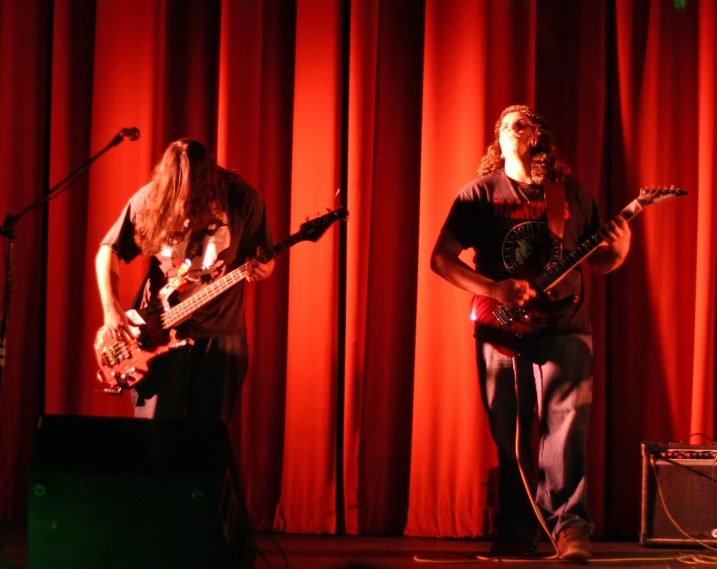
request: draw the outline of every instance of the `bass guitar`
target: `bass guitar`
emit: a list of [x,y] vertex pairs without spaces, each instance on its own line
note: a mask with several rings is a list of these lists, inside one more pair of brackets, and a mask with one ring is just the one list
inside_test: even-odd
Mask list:
[[[530,281],[530,286],[538,292],[537,296],[524,306],[502,303],[494,298],[475,294],[472,300],[470,310],[470,317],[476,324],[476,337],[491,345],[499,352],[510,357],[518,355],[531,341],[540,328],[546,324],[549,314],[556,311],[578,300],[572,296],[556,301],[550,290],[564,278],[566,274],[595,251],[602,242],[608,230],[608,224],[605,224],[575,249],[564,254],[561,260],[548,264],[540,275]],[[639,196],[622,209],[614,218],[621,217],[629,222],[649,205],[686,195],[687,192],[676,186],[665,188],[644,188],[640,190]]]
[[[106,386],[104,392],[113,395],[120,395],[124,389],[133,389],[143,380],[152,359],[171,350],[187,345],[192,340],[177,338],[175,327],[186,320],[197,310],[227,290],[245,279],[251,269],[252,259],[219,278],[190,296],[172,305],[169,300],[176,297],[183,288],[183,279],[175,277],[161,291],[158,299],[141,311],[131,310],[127,312],[133,334],[130,340],[117,340],[111,337],[104,326],[99,329],[95,337],[94,349],[98,366],[97,379]],[[296,244],[303,241],[317,241],[332,223],[338,220],[345,220],[349,214],[345,208],[340,208],[302,224],[299,231],[263,253],[255,259],[262,263],[267,263]]]

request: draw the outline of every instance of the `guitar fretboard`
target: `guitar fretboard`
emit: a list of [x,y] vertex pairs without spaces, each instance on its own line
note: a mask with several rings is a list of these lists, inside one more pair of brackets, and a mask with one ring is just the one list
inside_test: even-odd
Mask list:
[[[531,282],[531,286],[535,289],[546,293],[550,288],[557,284],[569,271],[585,259],[598,248],[609,228],[609,224],[607,223],[602,226],[591,236],[579,245],[576,249],[565,254],[561,260],[553,264]],[[636,198],[612,219],[622,217],[628,222],[643,210],[643,206]]]

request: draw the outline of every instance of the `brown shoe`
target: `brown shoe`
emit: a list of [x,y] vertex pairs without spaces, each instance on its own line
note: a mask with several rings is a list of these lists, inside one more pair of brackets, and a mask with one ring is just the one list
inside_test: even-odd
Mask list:
[[557,543],[559,559],[573,561],[583,561],[592,557],[592,549],[590,541],[589,532],[586,526],[565,527],[559,534]]

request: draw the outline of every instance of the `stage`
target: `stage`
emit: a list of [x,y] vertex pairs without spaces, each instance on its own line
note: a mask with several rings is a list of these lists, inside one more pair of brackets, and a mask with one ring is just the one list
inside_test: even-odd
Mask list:
[[[421,567],[494,566],[499,560],[485,559],[491,542],[483,541],[435,538],[396,537],[271,534],[254,534],[257,549],[253,568],[262,569],[417,569]],[[640,567],[665,568],[691,564],[717,563],[717,553],[702,549],[675,549],[660,547],[645,547],[636,542],[607,542],[595,541],[594,546],[595,556],[588,564],[605,568],[621,568]],[[28,555],[27,532],[24,525],[0,525],[0,569],[28,569]],[[544,542],[540,550],[547,558],[526,560],[502,560],[500,566],[506,568],[542,567],[546,569],[581,565],[550,559],[553,553],[550,542]],[[128,541],[118,539],[117,549],[128,546]],[[191,548],[191,544],[177,543],[178,548]],[[173,569],[159,563],[155,569]],[[213,569],[207,566],[196,569]]]

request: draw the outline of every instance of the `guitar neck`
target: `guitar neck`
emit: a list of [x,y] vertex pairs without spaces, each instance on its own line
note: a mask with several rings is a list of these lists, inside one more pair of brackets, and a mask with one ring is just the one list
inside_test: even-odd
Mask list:
[[[200,308],[247,277],[252,261],[248,261],[224,275],[196,293],[165,312],[161,317],[162,326],[164,330],[169,330],[183,321]],[[264,252],[255,259],[262,263],[266,263],[272,260],[303,239],[300,235],[296,234],[289,237],[270,249]]]
[[[560,261],[553,264],[531,282],[531,286],[535,289],[544,292],[548,291],[565,277],[568,272],[593,253],[604,240],[604,236],[609,230],[609,223],[606,223],[597,230],[594,234],[579,245],[576,249],[565,254]],[[645,206],[635,199],[619,212],[613,219],[621,217],[629,222],[643,210]]]

